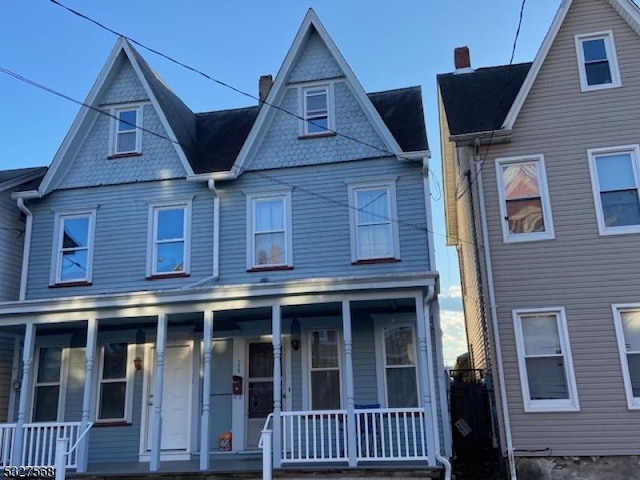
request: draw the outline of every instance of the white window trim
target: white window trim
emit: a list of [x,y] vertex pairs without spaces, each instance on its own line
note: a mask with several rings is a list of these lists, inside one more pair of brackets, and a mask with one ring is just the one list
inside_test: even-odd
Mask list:
[[421,388],[418,370],[418,362],[417,333],[415,328],[416,316],[408,313],[401,314],[390,315],[384,314],[374,315],[374,328],[376,355],[376,372],[378,380],[378,402],[382,408],[388,408],[388,392],[386,370],[386,348],[384,334],[385,327],[394,327],[399,326],[406,327],[410,327],[413,335],[414,355],[414,366],[416,377],[416,396],[417,406],[421,407]]
[[61,347],[61,358],[60,381],[57,416],[56,421],[64,421],[65,406],[68,386],[69,356],[70,335],[55,335],[53,336],[41,337],[37,339],[34,351],[33,366],[33,375],[31,388],[30,403],[28,415],[29,421],[33,421],[33,417],[35,402],[35,392],[39,367],[39,352],[41,348],[57,347]]
[[[334,82],[313,82],[311,83],[306,83],[299,88],[299,107],[302,118],[299,123],[299,135],[304,137],[323,136],[333,134],[335,129],[334,108],[334,88],[333,86]],[[308,132],[306,105],[306,90],[325,88],[327,93],[327,130],[318,132]]]
[[343,359],[343,338],[341,329],[337,326],[316,326],[305,329],[301,334],[301,344],[306,351],[303,350],[301,357],[302,387],[303,387],[302,396],[302,409],[306,411],[312,411],[312,385],[311,381],[312,351],[312,333],[316,331],[327,330],[337,330],[338,363],[340,392],[340,409],[345,408],[346,402],[346,389],[344,384]]
[[[95,405],[94,422],[97,423],[132,422],[134,377],[135,369],[133,363],[133,358],[135,358],[136,346],[131,340],[120,336],[112,336],[114,337],[103,338],[99,345],[98,365],[97,374],[95,377]],[[99,419],[100,405],[100,386],[102,382],[102,378],[104,365],[104,350],[106,345],[111,343],[127,343],[126,376],[126,385],[124,417],[122,418]]]
[[[247,254],[246,263],[247,270],[260,269],[266,269],[282,267],[293,267],[293,244],[292,239],[293,235],[292,224],[292,193],[290,189],[285,191],[246,192],[246,207]],[[281,263],[260,265],[254,264],[255,257],[254,253],[255,245],[254,218],[254,206],[256,200],[264,200],[267,199],[282,200],[284,205],[285,249],[285,261]]]
[[[555,238],[554,225],[553,221],[544,159],[544,155],[540,154],[499,158],[495,160],[501,223],[503,238],[503,243],[527,242],[532,241],[549,240]],[[502,166],[510,164],[521,164],[524,163],[537,163],[538,171],[538,185],[540,194],[542,211],[545,227],[545,232],[521,233],[514,234],[509,232],[508,218],[506,206],[506,202],[505,189],[502,172]]]
[[640,225],[633,225],[613,227],[606,227],[605,223],[600,195],[600,189],[596,165],[596,157],[609,154],[626,153],[630,153],[632,158],[632,165],[636,187],[640,194],[640,164],[640,147],[637,143],[636,145],[629,145],[601,148],[595,148],[587,150],[594,202],[599,232],[600,236],[609,235],[640,233]]
[[[400,239],[397,218],[396,179],[381,181],[375,181],[353,182],[348,184],[349,211],[351,240],[351,260],[353,264],[362,261],[392,259],[400,260]],[[389,191],[389,223],[391,227],[392,253],[391,257],[377,258],[360,258],[358,250],[359,243],[358,238],[357,211],[357,204],[356,193],[361,190],[374,189],[383,189],[385,188]]]
[[[154,202],[149,204],[148,225],[147,231],[148,235],[147,242],[147,263],[146,274],[147,278],[159,276],[181,276],[190,274],[191,245],[192,205],[192,199],[187,200],[170,202]],[[184,242],[184,267],[183,271],[174,273],[168,272],[156,272],[156,249],[157,217],[156,212],[160,210],[184,208],[184,224],[183,228]]]
[[[524,408],[524,412],[546,412],[569,411],[580,411],[575,375],[564,307],[555,307],[551,308],[523,309],[514,309],[512,312],[520,377]],[[522,332],[521,317],[532,314],[552,314],[556,316],[556,323],[564,362],[569,398],[556,400],[531,400],[525,358],[524,340]]]
[[[621,79],[617,60],[617,56],[613,34],[612,30],[606,31],[575,35],[576,54],[581,87],[581,91],[583,92],[614,88],[621,87]],[[582,42],[588,40],[603,39],[612,79],[612,83],[593,85],[588,85],[585,66],[584,52],[582,46]]]
[[[95,241],[95,235],[96,215],[97,207],[93,207],[88,209],[57,212],[54,219],[54,239],[51,259],[50,285],[59,285],[81,283],[92,283],[92,271]],[[79,279],[65,280],[61,280],[62,254],[63,237],[64,231],[62,224],[65,219],[82,218],[89,217],[88,234],[87,265],[85,278]]]
[[[123,104],[109,108],[109,115],[111,116],[109,142],[109,156],[127,155],[134,154],[142,154],[142,139],[143,117],[144,104],[138,103],[133,103],[131,104]],[[119,152],[117,149],[118,126],[119,120],[118,113],[125,111],[130,111],[135,109],[136,113],[136,126],[135,130],[136,134],[136,145],[135,150]]]
[[624,311],[633,311],[640,310],[640,304],[613,304],[612,309],[620,359],[620,361],[626,396],[628,409],[633,410],[640,409],[640,397],[634,397],[633,394],[627,356],[626,342],[622,325],[622,321],[620,313]]

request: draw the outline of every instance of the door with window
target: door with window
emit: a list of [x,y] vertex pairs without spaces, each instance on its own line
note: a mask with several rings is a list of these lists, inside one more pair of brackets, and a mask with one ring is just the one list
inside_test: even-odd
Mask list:
[[63,403],[62,398],[64,393],[62,384],[63,376],[63,355],[64,351],[61,346],[42,346],[37,349],[36,363],[36,370],[34,386],[33,399],[32,422],[54,422],[62,418],[62,411]]

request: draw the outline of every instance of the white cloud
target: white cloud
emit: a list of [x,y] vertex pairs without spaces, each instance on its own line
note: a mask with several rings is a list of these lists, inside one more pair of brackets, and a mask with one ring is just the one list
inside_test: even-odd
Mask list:
[[462,298],[461,287],[460,285],[451,285],[447,291],[443,293],[440,294],[440,298]]
[[462,311],[448,310],[440,310],[440,316],[441,326],[443,333],[442,344],[443,342],[443,352],[445,365],[452,367],[454,364],[457,356],[467,351],[467,347],[464,324],[464,315]]

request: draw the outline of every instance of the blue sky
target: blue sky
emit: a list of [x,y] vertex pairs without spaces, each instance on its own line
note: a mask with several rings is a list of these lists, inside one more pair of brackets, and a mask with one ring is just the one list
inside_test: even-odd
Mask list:
[[[453,48],[469,45],[473,67],[508,64],[516,31],[521,2],[516,0],[273,0],[240,0],[236,1],[192,0],[179,1],[155,0],[59,0],[65,4],[130,37],[255,96],[260,74],[276,74],[308,8],[313,7],[366,91],[371,92],[421,84],[434,177],[431,182],[436,250],[436,266],[441,275],[441,302],[446,361],[449,365],[465,349],[456,250],[445,247],[443,201],[438,184],[442,185],[436,89],[436,74],[453,71]],[[117,37],[45,0],[4,0],[0,8],[0,67],[6,68],[79,100],[84,100]],[[5,115],[0,116],[0,170],[49,164],[80,107],[0,73],[0,104]],[[254,101],[216,84],[140,48],[140,53],[194,112],[249,106]],[[514,63],[533,60],[561,0],[530,0],[526,3]]]

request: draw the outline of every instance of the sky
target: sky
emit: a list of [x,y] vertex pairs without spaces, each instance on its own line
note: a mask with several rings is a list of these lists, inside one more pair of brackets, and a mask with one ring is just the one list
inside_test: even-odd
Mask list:
[[[276,74],[308,9],[312,7],[367,92],[421,85],[428,140],[432,156],[430,161],[434,240],[441,288],[440,301],[446,365],[453,365],[456,356],[466,351],[458,265],[455,248],[445,246],[436,83],[436,75],[453,71],[453,48],[468,45],[473,68],[509,64],[522,1],[516,0],[246,0],[227,1],[211,0],[58,0],[65,5],[79,11],[114,30],[255,96],[260,75]],[[118,37],[46,0],[3,0],[0,4],[0,66],[80,101],[84,100]],[[80,106],[0,73],[0,170],[49,165],[78,111]],[[138,47],[144,58],[195,113],[254,105],[256,101],[217,84]],[[532,61],[550,25],[561,0],[531,0],[526,2],[513,63]]]

